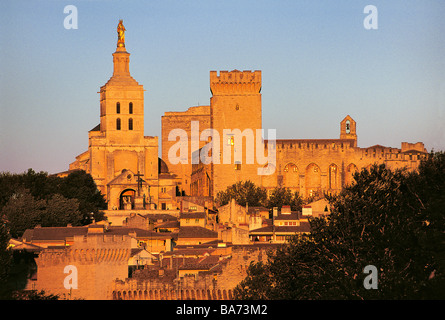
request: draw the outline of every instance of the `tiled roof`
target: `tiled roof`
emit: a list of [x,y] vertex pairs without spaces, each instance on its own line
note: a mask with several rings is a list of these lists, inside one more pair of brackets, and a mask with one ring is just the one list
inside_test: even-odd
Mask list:
[[178,237],[181,238],[216,238],[218,237],[218,233],[207,229],[203,227],[195,226],[188,226],[186,227],[182,227],[180,228]]
[[179,267],[180,270],[209,270],[218,265],[220,261],[220,257],[218,256],[206,256],[208,257],[199,258],[191,260],[188,260],[187,263],[186,263]]
[[[47,241],[64,240],[67,238],[73,237],[77,235],[81,235],[85,236],[88,234],[88,230],[92,226],[85,226],[81,227],[40,227],[32,229],[27,229],[22,236],[22,240],[27,242],[38,241]],[[128,235],[131,233],[136,233],[136,238],[152,238],[165,239],[173,237],[168,233],[159,233],[142,229],[129,227],[118,227],[109,227],[106,231],[105,229],[103,235]],[[94,225],[95,228],[104,226],[98,225]],[[103,233],[94,233],[98,235]]]
[[86,235],[88,232],[88,228],[84,227],[38,227],[33,229],[28,229],[23,233],[22,239],[27,242],[30,242],[38,240],[64,240],[68,237],[72,237],[76,235]]
[[179,221],[166,221],[168,222],[160,223],[157,225],[156,226],[157,229],[170,228],[179,228],[180,224]]
[[140,248],[133,248],[132,247],[130,256],[132,257],[136,255],[142,251],[144,249]]
[[138,228],[126,227],[120,227],[116,226],[114,227],[110,227],[105,234],[110,235],[128,235],[131,233],[136,233],[136,238],[154,238],[163,239],[172,238],[171,234],[167,233],[160,233],[142,229]]
[[289,214],[280,214],[274,217],[274,220],[299,220],[300,216],[300,214],[298,213],[293,213]]

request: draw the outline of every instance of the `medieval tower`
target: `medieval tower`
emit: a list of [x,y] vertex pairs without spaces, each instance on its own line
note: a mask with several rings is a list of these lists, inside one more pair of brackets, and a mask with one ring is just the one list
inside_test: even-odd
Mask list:
[[[160,207],[167,207],[166,203],[175,197],[175,191],[174,183],[162,165],[162,161],[158,157],[158,137],[144,136],[144,88],[131,76],[129,67],[130,56],[125,47],[125,30],[121,20],[118,26],[118,41],[116,50],[113,54],[113,74],[106,84],[100,87],[100,123],[96,127],[89,131],[89,141],[88,150],[77,157],[75,162],[70,164],[70,170],[82,169],[91,174],[99,189],[105,197],[108,203],[108,210],[149,209]],[[160,181],[160,173],[164,174],[163,181]]]

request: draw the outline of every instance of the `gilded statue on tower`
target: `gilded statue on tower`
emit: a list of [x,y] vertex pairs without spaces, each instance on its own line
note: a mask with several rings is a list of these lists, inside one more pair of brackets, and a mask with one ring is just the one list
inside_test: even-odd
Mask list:
[[123,20],[119,20],[119,23],[117,27],[118,39],[117,46],[120,47],[125,47],[125,32],[126,30],[123,24]]

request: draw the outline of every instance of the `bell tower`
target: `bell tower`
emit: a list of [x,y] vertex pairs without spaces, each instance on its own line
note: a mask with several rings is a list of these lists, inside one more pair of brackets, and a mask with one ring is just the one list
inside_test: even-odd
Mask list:
[[141,144],[144,137],[144,89],[130,74],[129,68],[130,54],[126,50],[125,45],[124,28],[121,20],[118,26],[118,41],[116,50],[113,54],[113,75],[105,85],[100,88],[100,131],[106,134],[109,144]]
[[[100,124],[89,132],[89,171],[101,191],[107,198],[109,209],[122,207],[120,200],[129,192],[140,200],[145,193],[145,203],[150,203],[155,190],[149,191],[150,185],[158,185],[158,137],[144,137],[144,88],[131,76],[129,68],[130,55],[125,46],[125,29],[121,20],[117,28],[118,38],[116,50],[113,54],[113,72],[111,78],[100,89]],[[132,203],[135,207],[138,203]]]
[[348,114],[342,121],[340,124],[340,139],[350,139],[354,140],[354,147],[357,147],[356,123]]

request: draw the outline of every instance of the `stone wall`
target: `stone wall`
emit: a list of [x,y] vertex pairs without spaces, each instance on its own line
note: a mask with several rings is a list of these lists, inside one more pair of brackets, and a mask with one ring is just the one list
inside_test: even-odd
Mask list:
[[[162,141],[162,158],[166,163],[170,172],[176,174],[178,178],[179,187],[180,191],[184,191],[188,195],[190,195],[191,174],[192,170],[191,152],[194,147],[192,140],[192,121],[197,121],[199,124],[199,128],[196,136],[193,137],[198,142],[197,149],[203,146],[207,143],[199,140],[199,135],[204,130],[210,128],[210,106],[198,106],[189,108],[187,111],[181,112],[165,112],[161,119]],[[177,164],[170,162],[169,155],[170,149],[180,140],[169,141],[169,134],[176,129],[184,129],[187,135],[187,154],[184,155],[184,163],[179,163]]]
[[[47,292],[61,295],[71,299],[97,299],[101,300],[109,298],[109,291],[112,280],[128,278],[128,261],[130,257],[130,237],[126,236],[117,236],[90,235],[86,236],[75,236],[73,245],[65,248],[44,249],[36,259],[37,269],[37,279],[32,286],[37,290],[44,290]],[[77,277],[77,288],[67,289],[67,284],[74,285]],[[68,266],[71,266],[69,271],[64,268]],[[67,282],[67,277],[74,279]],[[73,270],[73,266],[77,272],[77,276]]]
[[241,245],[232,247],[231,258],[222,266],[221,270],[217,271],[202,272],[197,277],[193,276],[182,276],[178,282],[174,276],[164,276],[154,277],[145,280],[141,279],[127,279],[124,281],[114,281],[112,285],[111,299],[146,300],[185,300],[189,299],[204,300],[229,300],[233,298],[233,289],[247,276],[247,270],[251,262],[266,261],[268,251],[276,249],[277,245]]

